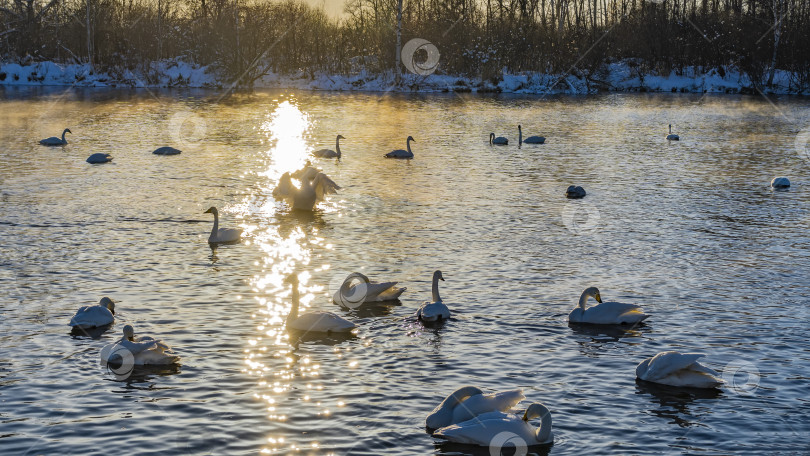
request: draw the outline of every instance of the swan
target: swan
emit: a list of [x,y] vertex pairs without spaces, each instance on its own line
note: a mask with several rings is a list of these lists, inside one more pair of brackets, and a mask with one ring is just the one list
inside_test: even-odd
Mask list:
[[441,270],[436,270],[433,275],[432,288],[432,301],[426,301],[421,305],[416,314],[418,319],[427,322],[433,322],[442,320],[446,320],[450,318],[450,312],[447,306],[442,301],[439,295],[438,282],[440,280],[444,281]]
[[331,312],[317,311],[310,311],[303,314],[299,315],[299,294],[298,287],[299,283],[298,278],[295,274],[292,274],[285,279],[285,283],[292,284],[292,308],[286,320],[285,325],[288,330],[293,330],[310,332],[337,333],[344,333],[349,332],[355,328],[355,324]]
[[490,145],[508,145],[508,139],[504,137],[495,137],[495,133],[490,133],[490,140],[489,138]]
[[666,139],[672,141],[679,141],[679,136],[675,134],[672,134],[672,127],[670,123],[669,125],[669,133]]
[[519,133],[519,144],[525,143],[530,144],[544,144],[545,140],[545,137],[539,136],[530,136],[524,140],[522,136],[522,129],[521,125],[518,125]]
[[771,182],[771,187],[775,189],[784,189],[789,188],[791,184],[790,183],[789,179],[786,177],[775,177]]
[[87,306],[82,306],[70,320],[69,326],[79,329],[89,329],[113,324],[115,311],[114,301],[107,297],[103,297],[97,305]]
[[[517,446],[517,442],[512,441],[516,435],[527,446],[552,443],[553,439],[552,432],[552,417],[547,407],[539,403],[532,403],[521,417],[517,415],[501,412],[491,412],[479,415],[467,421],[442,428],[435,432],[433,436],[442,437],[452,442],[489,447],[502,445],[510,441]],[[539,428],[535,428],[527,421],[541,417],[541,423]]]
[[110,154],[100,153],[95,153],[87,158],[86,162],[92,164],[101,164],[110,162],[114,158]]
[[501,392],[484,394],[482,390],[473,386],[466,386],[458,389],[443,400],[427,417],[425,422],[427,429],[436,430],[454,424],[461,423],[484,413],[496,411],[508,411],[525,398],[521,389],[510,390]]
[[341,188],[325,174],[312,167],[307,167],[302,170],[299,170],[300,174],[300,188],[296,188],[292,183],[292,177],[290,173],[284,173],[281,177],[277,186],[272,193],[276,200],[283,200],[287,202],[293,210],[301,210],[312,211],[317,203],[325,200],[325,196],[329,194],[334,194]]
[[[599,290],[595,287],[591,287],[584,290],[579,300],[579,304],[569,315],[569,322],[574,323],[599,324],[634,324],[642,322],[650,316],[643,313],[640,307],[636,305],[616,302],[602,302]],[[590,308],[586,308],[587,301],[589,297],[594,297],[599,304]]]
[[717,372],[696,361],[705,355],[697,353],[687,353],[683,354],[673,351],[659,352],[654,357],[645,359],[636,367],[636,375],[639,379],[660,384],[678,387],[701,388],[717,388],[724,383]]
[[[130,325],[125,325],[123,329],[123,337],[118,341],[103,348],[101,355],[103,361],[110,362],[131,363],[134,365],[162,365],[178,363],[180,359],[167,344],[160,340],[148,336],[134,337],[134,328]],[[131,354],[132,360],[128,359]]]
[[[379,302],[396,300],[407,289],[404,287],[399,288],[395,286],[398,282],[372,282],[362,273],[356,272],[349,275],[344,281],[338,291],[333,294],[333,301],[338,304],[349,307],[355,307],[365,302]],[[358,278],[361,282],[355,285],[351,283]]]
[[585,197],[586,193],[583,187],[571,185],[567,188],[566,193],[567,198],[577,199]]
[[406,142],[406,146],[407,150],[397,149],[399,150],[394,150],[384,155],[385,158],[410,159],[414,158],[414,155],[411,150],[410,142],[416,140],[412,136],[408,136]]
[[340,139],[346,139],[341,135],[337,135],[336,140],[336,147],[334,151],[329,149],[321,149],[313,152],[313,155],[318,158],[336,158],[341,159],[341,153],[340,149],[339,144]]
[[181,151],[175,148],[169,146],[165,146],[157,149],[153,151],[153,154],[158,155],[177,155],[181,154]]
[[203,213],[212,213],[214,216],[214,224],[210,235],[207,241],[211,244],[230,243],[235,243],[239,241],[241,236],[242,231],[241,229],[219,228],[219,217],[217,208],[212,206]]
[[65,133],[72,133],[70,129],[65,128],[62,134],[61,139],[57,137],[50,137],[39,141],[40,145],[53,146],[60,146],[68,144],[68,143],[65,137]]

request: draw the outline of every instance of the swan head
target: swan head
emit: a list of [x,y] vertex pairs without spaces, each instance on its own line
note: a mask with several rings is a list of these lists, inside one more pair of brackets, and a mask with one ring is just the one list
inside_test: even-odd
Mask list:
[[434,280],[436,279],[444,281],[446,280],[444,279],[441,271],[440,270],[436,270],[434,273]]
[[339,133],[336,138],[336,139],[341,140],[339,139],[344,139],[346,138],[341,135]]
[[113,314],[115,314],[114,308],[115,308],[113,300],[107,297],[103,297],[99,302],[99,306],[100,305],[107,308]]
[[589,287],[583,292],[582,296],[586,298],[586,299],[589,297],[593,297],[598,303],[602,303],[600,292],[597,287]]
[[541,418],[550,413],[549,409],[540,403],[532,403],[527,409],[522,419],[526,421],[537,418]]
[[298,286],[299,281],[298,276],[294,273],[293,273],[289,275],[284,279],[284,283],[285,283]]
[[490,142],[491,144],[494,138],[495,138],[495,134],[494,133],[490,133]]
[[130,325],[125,325],[123,328],[123,334],[125,339],[131,341],[134,339],[134,328]]
[[206,213],[211,213],[217,215],[218,213],[218,212],[217,208],[212,206],[207,210],[203,212]]
[[522,130],[522,128],[520,124],[518,126],[519,132],[523,131]]
[[412,136],[408,136],[406,142],[411,141],[415,142],[415,140]]
[[65,133],[70,133],[72,134],[71,130],[67,128],[63,131],[63,135]]

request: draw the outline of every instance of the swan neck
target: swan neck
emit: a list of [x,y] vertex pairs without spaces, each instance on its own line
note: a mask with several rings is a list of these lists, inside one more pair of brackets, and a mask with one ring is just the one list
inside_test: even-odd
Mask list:
[[291,310],[287,318],[288,323],[296,319],[297,319],[299,310],[299,295],[298,284],[292,284],[292,305]]
[[519,144],[522,144],[522,130],[519,126]]
[[64,130],[61,137],[62,141],[62,142],[66,142],[66,137],[65,137],[67,130]]
[[336,140],[336,152],[338,156],[339,158],[341,154],[339,142],[340,140],[339,136]]
[[543,409],[544,414],[541,419],[541,423],[540,427],[536,430],[536,438],[539,443],[544,443],[548,441],[551,435],[552,427],[552,419],[550,411],[546,408]]
[[409,137],[406,142],[406,147],[408,152],[412,154],[410,144],[411,140]]
[[586,310],[587,301],[589,296],[587,292],[588,291],[584,291],[580,297],[578,305],[581,310],[584,311]]
[[439,279],[437,275],[434,275],[433,279],[432,288],[432,294],[433,302],[441,302],[441,300],[439,292]]
[[218,225],[219,223],[218,218],[218,214],[217,212],[213,212],[214,218],[214,224],[211,233],[211,237],[216,237],[216,236],[218,232]]

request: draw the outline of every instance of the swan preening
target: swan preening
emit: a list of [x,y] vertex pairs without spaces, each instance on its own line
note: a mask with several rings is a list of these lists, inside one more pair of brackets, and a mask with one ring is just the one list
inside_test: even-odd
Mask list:
[[397,149],[399,150],[394,150],[384,155],[386,158],[409,159],[413,159],[414,155],[411,150],[410,142],[416,140],[412,136],[408,136],[406,142],[406,146],[407,150]]
[[673,125],[669,124],[669,133],[666,139],[672,141],[679,141],[679,136],[675,134],[672,133],[672,126]]
[[521,125],[518,125],[519,133],[519,144],[525,143],[530,144],[544,144],[545,140],[545,137],[539,136],[529,136],[524,140],[523,138]]
[[50,137],[39,141],[40,145],[53,146],[60,146],[65,145],[68,143],[65,137],[65,133],[73,133],[67,128],[63,130],[61,138],[57,137]]
[[71,319],[69,325],[77,329],[90,329],[109,325],[113,323],[115,311],[114,301],[107,297],[103,297],[97,305],[87,306],[81,307]]
[[[371,282],[368,277],[359,272],[355,272],[346,277],[340,288],[333,294],[333,301],[338,304],[348,307],[356,307],[367,302],[380,302],[396,300],[407,289],[404,287],[394,287],[398,282]],[[360,282],[356,284],[352,283],[356,280]]]
[[788,178],[780,176],[781,177],[775,177],[771,182],[771,187],[775,189],[785,189],[790,187],[790,182]]
[[286,320],[285,325],[288,330],[324,333],[345,333],[349,332],[355,328],[355,324],[331,312],[317,311],[309,311],[299,315],[299,292],[298,288],[299,282],[298,278],[295,274],[291,274],[284,281],[292,286],[292,305],[291,310]]
[[294,173],[298,178],[300,182],[300,187],[294,186],[292,182],[292,175],[288,172],[284,173],[280,178],[277,186],[272,193],[276,200],[282,200],[287,202],[293,210],[301,210],[312,211],[317,203],[325,200],[326,195],[336,193],[341,188],[325,174],[313,167],[308,166]]
[[110,154],[102,153],[95,153],[87,158],[86,162],[92,164],[99,164],[111,162],[113,158]]
[[[499,449],[509,442],[516,447],[520,447],[547,444],[553,442],[552,427],[552,418],[549,409],[540,403],[532,403],[524,413],[522,417],[518,415],[499,411],[490,412],[478,415],[466,421],[439,429],[433,435],[444,438],[452,442],[475,445]],[[541,418],[541,424],[537,429],[528,422],[536,418]],[[522,441],[515,441],[516,437]]]
[[489,141],[490,145],[508,145],[508,139],[504,137],[496,137],[494,133],[490,133],[490,136]]
[[427,429],[436,430],[454,424],[461,423],[484,413],[496,411],[507,411],[524,399],[525,397],[520,389],[484,394],[481,389],[473,386],[465,386],[458,389],[444,399],[427,417],[425,422]]
[[566,193],[567,198],[577,199],[585,197],[586,193],[583,187],[571,185],[567,188]]
[[[618,324],[635,324],[643,321],[650,316],[643,313],[640,307],[636,305],[616,302],[602,302],[599,290],[595,287],[591,287],[584,290],[579,300],[579,304],[569,315],[569,322],[574,323],[597,324],[615,325]],[[586,308],[588,298],[593,297],[599,304],[590,308]]]
[[336,140],[336,146],[335,150],[327,149],[321,149],[313,152],[313,156],[320,158],[336,158],[340,159],[341,157],[340,145],[339,144],[340,139],[346,139],[341,135],[337,135]]
[[442,301],[439,294],[438,283],[439,280],[445,281],[440,270],[436,270],[434,273],[432,283],[432,301],[425,301],[417,311],[416,315],[419,320],[426,322],[433,322],[450,319],[450,312],[447,306]]
[[644,360],[636,367],[636,375],[639,379],[669,386],[695,388],[717,388],[724,383],[717,372],[701,364],[697,360],[705,355],[691,352],[683,354],[673,351],[661,352],[650,358]]
[[212,206],[203,213],[212,213],[214,216],[214,224],[208,239],[209,244],[213,244],[235,243],[240,240],[242,231],[241,229],[219,228],[219,217],[217,208]]
[[181,154],[181,151],[175,148],[169,146],[165,146],[157,149],[153,151],[153,154],[160,155],[176,155]]
[[160,340],[148,336],[134,337],[134,328],[130,325],[125,325],[123,329],[123,337],[114,343],[106,346],[102,349],[101,355],[102,361],[109,363],[117,363],[135,365],[165,365],[178,363],[180,359],[167,344]]

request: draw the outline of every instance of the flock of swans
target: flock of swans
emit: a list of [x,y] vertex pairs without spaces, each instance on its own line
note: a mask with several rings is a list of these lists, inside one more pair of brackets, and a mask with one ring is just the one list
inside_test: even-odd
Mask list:
[[[487,393],[474,386],[463,386],[447,396],[426,418],[425,427],[434,436],[455,442],[489,447],[495,438],[505,432],[518,436],[528,445],[546,444],[553,441],[551,411],[539,402],[531,403],[522,414],[512,409],[525,398],[521,389]],[[717,372],[699,363],[702,354],[666,351],[639,362],[635,372],[637,379],[673,387],[700,388],[718,388],[724,383]],[[285,202],[292,210],[312,211],[318,203],[341,188],[325,174],[309,161],[299,171],[283,173],[272,193],[276,200]],[[568,317],[569,325],[639,325],[650,317],[638,305],[602,300],[600,292],[595,286],[584,290]],[[283,280],[291,289],[291,310],[283,324],[288,331],[314,333],[351,333],[357,328],[354,323],[332,312],[310,310],[300,313],[298,275],[291,274]],[[360,272],[348,275],[333,297],[334,303],[346,307],[355,307],[369,302],[396,301],[406,291],[406,287],[397,287],[397,282],[373,282]],[[121,339],[101,350],[110,358],[122,348],[131,353],[134,365],[165,364],[179,363],[180,359],[165,342],[146,336],[136,337],[132,325],[125,325]],[[81,307],[69,322],[75,331],[105,330],[113,325],[115,318],[115,302],[104,296],[97,305]],[[439,294],[439,281],[445,281],[441,271],[435,270],[432,279],[432,296],[418,307],[414,316],[425,325],[441,324],[451,318],[451,312]],[[211,245],[239,243],[242,233],[241,229],[221,228],[218,209],[213,206],[204,212],[213,214],[214,222],[208,241]],[[341,158],[340,141],[345,137],[336,135],[335,150],[323,149],[312,152],[315,158]],[[383,156],[387,158],[414,159],[410,143],[416,141],[408,135],[405,149],[393,150]],[[547,138],[540,136],[523,137],[522,127],[518,125],[518,144],[544,144]],[[68,144],[64,136],[71,131],[65,128],[61,138],[53,137],[41,140],[42,145],[55,146]],[[568,198],[583,198],[586,193],[582,187],[570,186],[565,193]],[[787,189],[791,182],[785,177],[777,177],[770,184],[775,189]],[[490,133],[489,140],[490,145],[507,145],[509,139]],[[92,163],[108,162],[113,158],[106,154],[95,154],[87,160]],[[161,147],[153,152],[159,155],[176,155],[181,151],[170,147]],[[666,140],[679,142],[680,136],[673,134],[671,124]],[[529,421],[540,418],[540,426],[536,428]],[[597,305],[587,306],[591,297]]]

